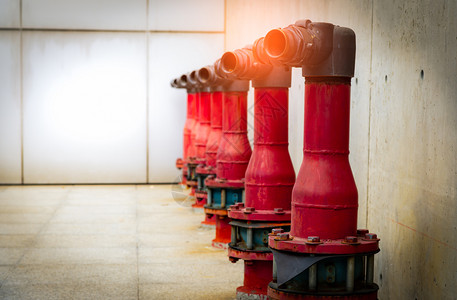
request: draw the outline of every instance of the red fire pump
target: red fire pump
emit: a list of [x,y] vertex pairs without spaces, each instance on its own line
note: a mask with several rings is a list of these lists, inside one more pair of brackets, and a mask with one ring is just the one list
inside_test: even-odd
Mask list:
[[308,20],[302,20],[285,28],[272,30],[265,36],[264,43],[265,50],[271,60],[293,67],[301,67],[305,82],[304,149],[303,161],[292,194],[291,231],[286,233],[281,229],[273,231],[269,238],[269,245],[274,254],[273,273],[273,280],[269,285],[268,294],[271,299],[376,299],[378,287],[373,281],[374,256],[379,250],[379,240],[376,235],[365,229],[357,229],[357,211],[358,207],[357,190],[348,158],[349,150],[349,139],[350,85],[354,72],[355,58],[355,34],[351,29],[327,23],[315,23]]

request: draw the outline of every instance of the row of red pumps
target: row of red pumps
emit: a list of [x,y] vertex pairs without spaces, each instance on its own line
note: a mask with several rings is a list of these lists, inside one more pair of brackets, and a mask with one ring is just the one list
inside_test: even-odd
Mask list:
[[[252,46],[224,53],[222,57],[213,64],[180,76],[172,81],[172,87],[187,89],[187,117],[184,129],[183,158],[175,162],[183,175],[183,183],[190,187],[196,199],[193,207],[202,207],[205,212],[204,224],[216,226],[216,236],[212,243],[214,247],[227,248],[230,261],[244,260],[244,285],[237,288],[237,299],[377,299],[378,286],[374,282],[374,256],[379,250],[379,238],[365,229],[357,229],[358,194],[348,158],[349,152],[350,88],[355,66],[355,34],[351,29],[330,24],[299,20],[294,25],[269,31],[265,37],[257,39]],[[297,178],[288,151],[288,91],[291,85],[291,67],[300,67],[305,78],[303,160]],[[254,137],[252,150],[247,134],[247,95],[251,80],[254,91]]]

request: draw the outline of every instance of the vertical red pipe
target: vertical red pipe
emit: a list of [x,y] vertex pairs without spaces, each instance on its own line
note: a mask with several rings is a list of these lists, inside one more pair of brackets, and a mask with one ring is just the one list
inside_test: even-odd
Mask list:
[[292,217],[291,232],[292,236],[304,238],[311,236],[318,236],[322,239],[337,239],[342,237],[356,235],[357,229],[357,211],[358,205],[357,190],[348,158],[349,146],[350,82],[333,81],[324,80],[320,81],[312,78],[306,78],[305,87],[304,148],[304,157],[293,192],[292,201]]
[[196,153],[197,163],[205,164],[206,160],[206,145],[208,140],[208,136],[211,129],[211,93],[207,92],[198,92],[199,98],[199,126],[197,130],[195,141],[196,149]]
[[263,88],[257,87],[255,91],[254,118],[254,149],[246,174],[246,185],[245,189],[246,193],[246,207],[253,207],[257,210],[272,210],[276,208],[282,208],[285,210],[290,210],[291,206],[290,200],[295,179],[295,174],[288,150],[288,87],[268,88]]
[[216,174],[218,179],[233,180],[239,180],[245,177],[246,170],[252,151],[247,136],[247,92],[231,92],[224,92],[223,103],[222,135],[217,155],[217,167]]
[[191,144],[191,134],[195,121],[194,110],[195,94],[189,93],[187,95],[187,117],[184,128],[183,139],[184,137],[183,144],[183,156],[184,162],[187,162]]
[[196,141],[196,136],[200,126],[199,115],[199,110],[200,100],[199,93],[193,93],[193,99],[194,99],[193,103],[194,123],[194,124],[191,130],[190,141],[190,145],[188,154],[189,160],[195,160],[197,154]]
[[[256,295],[259,297],[253,299],[267,299],[266,297],[268,284],[272,279],[272,260],[244,260],[244,281],[243,286],[237,288],[237,292],[241,292],[251,296]],[[259,291],[263,292],[263,294],[259,294]],[[262,295],[265,298],[261,298]]]
[[209,168],[216,169],[216,158],[220,141],[222,136],[222,106],[223,92],[217,91],[212,93],[211,102],[211,130],[209,134],[207,143],[206,148],[206,164]]

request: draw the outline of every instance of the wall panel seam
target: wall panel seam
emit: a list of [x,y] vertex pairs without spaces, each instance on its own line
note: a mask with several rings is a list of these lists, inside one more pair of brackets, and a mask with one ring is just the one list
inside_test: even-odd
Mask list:
[[370,162],[371,156],[370,158],[371,132],[371,115],[372,111],[371,107],[372,95],[372,84],[373,86],[372,77],[373,51],[373,45],[374,11],[374,1],[372,0],[371,5],[371,25],[370,48],[370,62],[369,97],[368,125],[368,139],[367,152],[368,150],[367,157],[367,176],[366,199],[366,210],[365,214],[366,220],[366,227],[368,227],[369,209],[369,199],[370,177]]
[[20,152],[21,158],[21,184],[24,184],[24,108],[23,93],[24,95],[23,88],[23,47],[22,16],[22,0],[19,0],[19,15],[20,27],[19,31],[20,41],[19,49],[20,53],[19,54],[20,58],[19,67],[20,71],[19,78],[20,82],[19,86],[20,108],[20,138],[21,154]]

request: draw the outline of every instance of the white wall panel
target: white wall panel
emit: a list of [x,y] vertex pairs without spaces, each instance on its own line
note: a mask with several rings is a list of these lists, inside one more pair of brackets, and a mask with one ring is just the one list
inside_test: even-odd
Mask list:
[[47,28],[70,29],[110,29],[133,30],[146,29],[147,13],[146,0],[81,0],[77,1],[71,0],[23,0],[23,26],[27,28]]
[[150,59],[149,88],[150,98],[149,108],[149,182],[170,182],[175,180],[179,174],[174,165],[175,159],[182,156],[182,138],[184,122],[186,117],[186,91],[171,88],[169,82],[174,78],[182,74],[214,62],[223,53],[224,41],[224,34],[172,34],[152,33],[150,37],[149,61]]
[[20,0],[0,0],[0,27],[8,28],[15,27],[19,27],[20,25]]
[[128,33],[86,33],[24,32],[24,94],[24,171],[25,183],[97,183],[104,182],[115,183],[146,182],[146,39],[144,34]]
[[169,0],[165,1],[161,0],[149,0],[149,29],[154,30],[193,31],[224,31],[224,0],[195,0],[191,1],[183,0]]
[[0,183],[21,183],[21,111],[20,88],[20,32],[0,32]]

